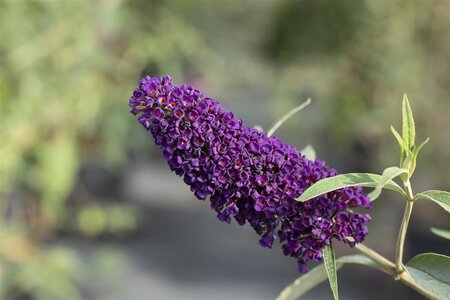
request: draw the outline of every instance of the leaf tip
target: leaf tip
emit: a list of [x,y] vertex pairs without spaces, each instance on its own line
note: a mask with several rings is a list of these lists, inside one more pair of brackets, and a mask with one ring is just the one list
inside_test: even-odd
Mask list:
[[393,134],[400,146],[403,152],[403,142],[402,138],[396,129],[391,125],[390,127],[391,129],[392,134]]
[[408,97],[406,93],[404,93],[403,96],[403,101],[408,101]]

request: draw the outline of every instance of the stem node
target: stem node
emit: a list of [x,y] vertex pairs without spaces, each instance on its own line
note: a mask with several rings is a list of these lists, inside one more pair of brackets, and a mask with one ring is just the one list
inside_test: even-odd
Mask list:
[[372,260],[386,273],[392,276],[396,280],[400,281],[413,289],[417,292],[429,299],[435,300],[439,299],[435,295],[425,289],[416,283],[402,265],[402,273],[397,273],[395,264],[370,248],[362,244],[357,244],[355,247],[357,250]]

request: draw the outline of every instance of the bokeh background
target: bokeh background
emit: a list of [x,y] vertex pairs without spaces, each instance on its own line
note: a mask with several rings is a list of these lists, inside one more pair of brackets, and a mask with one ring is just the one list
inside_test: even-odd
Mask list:
[[[272,299],[298,275],[295,261],[282,255],[279,249],[269,250],[259,247],[256,235],[248,228],[219,222],[207,204],[194,199],[187,186],[169,170],[149,135],[128,112],[128,99],[141,76],[170,74],[177,83],[191,83],[222,103],[250,126],[259,125],[266,129],[285,112],[311,97],[314,103],[279,130],[277,136],[301,149],[309,143],[315,147],[319,157],[342,172],[357,171],[381,172],[386,166],[398,164],[399,151],[388,126],[400,127],[402,93],[408,93],[415,115],[419,139],[432,138],[420,156],[413,184],[416,191],[434,188],[450,191],[450,0],[323,1],[319,0],[274,1],[268,0],[132,1],[53,1],[1,0],[0,5],[1,196],[0,247],[0,299]],[[343,268],[339,278],[341,297],[345,299],[421,299],[416,294],[381,273],[356,266]],[[449,254],[447,241],[431,235],[429,227],[449,228],[445,213],[432,204],[418,203],[415,207],[406,247],[406,260],[419,252],[430,251]],[[391,258],[404,204],[396,195],[386,192],[374,205],[367,244]],[[331,299],[331,293],[326,282],[307,295],[304,299]],[[338,255],[353,253],[350,248],[338,247]]]

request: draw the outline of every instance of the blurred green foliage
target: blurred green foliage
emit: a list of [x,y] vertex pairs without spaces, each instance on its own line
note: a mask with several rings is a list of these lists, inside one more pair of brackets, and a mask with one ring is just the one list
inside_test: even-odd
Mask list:
[[357,171],[355,167],[376,169],[386,161],[394,161],[395,144],[389,135],[389,123],[397,119],[402,93],[407,92],[416,111],[419,133],[431,135],[433,147],[424,153],[423,172],[417,176],[427,184],[429,171],[438,174],[433,185],[445,189],[449,187],[450,169],[442,163],[450,160],[449,116],[450,112],[450,2],[444,1],[109,1],[0,1],[0,21],[1,187],[1,297],[29,296],[38,299],[82,298],[83,277],[79,268],[79,254],[57,244],[49,245],[63,231],[93,239],[104,234],[125,235],[139,227],[137,211],[130,203],[101,199],[86,188],[79,175],[82,168],[95,162],[118,174],[125,164],[129,153],[149,153],[148,140],[127,113],[127,99],[142,73],[172,75],[176,82],[193,82],[214,97],[222,99],[226,106],[249,120],[255,119],[267,126],[284,112],[311,96],[316,104],[295,121],[291,121],[280,135],[300,148],[311,142],[322,157],[341,163],[341,167]]

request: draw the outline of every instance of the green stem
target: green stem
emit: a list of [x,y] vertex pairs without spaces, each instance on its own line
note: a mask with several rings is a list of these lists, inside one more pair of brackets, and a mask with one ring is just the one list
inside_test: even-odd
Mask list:
[[408,200],[406,205],[404,214],[402,222],[400,228],[398,236],[396,249],[395,264],[395,269],[398,275],[404,271],[403,262],[403,257],[404,247],[406,236],[408,226],[413,206],[413,202]]
[[368,247],[363,244],[355,244],[355,249],[371,259],[381,267],[383,271],[389,275],[394,276],[396,275],[395,268],[395,264],[372,249]]
[[403,262],[403,256],[405,240],[413,206],[413,199],[414,197],[409,179],[407,179],[404,183],[405,188],[407,193],[406,194],[406,199],[407,201],[402,221],[399,232],[396,246],[395,265],[395,269],[398,275],[404,271]]
[[414,197],[409,179],[405,182],[404,181],[404,185],[406,189],[407,195],[407,199],[411,201],[412,201]]
[[425,297],[432,300],[439,300],[435,295],[424,289],[415,282],[408,272],[403,272],[399,274],[397,273],[395,264],[372,249],[362,244],[357,244],[355,247],[358,251],[372,260],[381,267],[382,270],[389,275],[390,275],[416,291]]
[[403,266],[403,259],[404,245],[408,226],[413,206],[414,196],[412,191],[410,182],[408,177],[404,182],[406,193],[406,197],[407,202],[397,241],[395,263],[389,260],[370,248],[362,244],[358,244],[354,247],[360,252],[371,259],[380,266],[383,271],[394,278],[394,279],[402,282],[427,298],[432,300],[439,299],[434,295],[417,284]]

